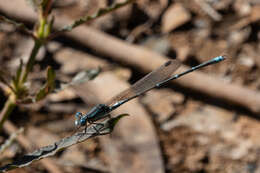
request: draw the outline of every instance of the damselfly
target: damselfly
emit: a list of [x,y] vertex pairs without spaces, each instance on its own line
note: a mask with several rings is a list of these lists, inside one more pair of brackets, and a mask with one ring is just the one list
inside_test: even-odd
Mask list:
[[161,66],[148,74],[139,80],[130,87],[117,95],[108,102],[104,104],[99,104],[94,107],[88,112],[85,114],[80,113],[82,112],[77,112],[75,115],[76,119],[74,124],[78,127],[86,126],[85,130],[86,132],[88,123],[93,124],[98,120],[108,117],[110,112],[114,110],[123,104],[133,99],[150,90],[161,86],[170,81],[178,78],[184,75],[193,71],[209,65],[217,63],[224,60],[227,57],[223,56],[219,56],[214,58],[199,65],[193,67],[182,73],[171,76],[174,71],[178,69],[181,63],[177,60],[170,60],[165,63]]

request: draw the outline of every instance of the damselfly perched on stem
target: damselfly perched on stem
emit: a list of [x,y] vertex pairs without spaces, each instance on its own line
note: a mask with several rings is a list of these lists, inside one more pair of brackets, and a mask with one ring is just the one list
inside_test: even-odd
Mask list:
[[217,63],[226,59],[226,56],[219,56],[214,58],[199,65],[193,67],[181,73],[172,76],[172,73],[180,67],[181,63],[177,60],[170,60],[165,63],[161,66],[148,74],[139,80],[130,87],[117,95],[108,102],[104,104],[99,104],[94,107],[88,112],[85,114],[80,113],[82,112],[77,112],[75,115],[76,119],[74,124],[78,127],[86,126],[85,131],[87,130],[87,124],[95,124],[95,122],[101,119],[108,117],[110,112],[114,110],[123,104],[133,99],[150,90],[161,86],[170,81],[178,78],[184,75],[206,66]]

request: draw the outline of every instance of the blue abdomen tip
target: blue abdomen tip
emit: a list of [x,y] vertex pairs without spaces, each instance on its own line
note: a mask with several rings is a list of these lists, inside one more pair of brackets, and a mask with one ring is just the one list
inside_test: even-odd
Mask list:
[[217,62],[219,62],[225,59],[225,56],[219,56],[213,59]]

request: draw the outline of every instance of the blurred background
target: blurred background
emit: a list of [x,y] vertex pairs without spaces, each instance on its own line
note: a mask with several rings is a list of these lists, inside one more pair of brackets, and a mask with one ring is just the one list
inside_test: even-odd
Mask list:
[[[50,144],[72,134],[75,129],[74,122],[74,114],[79,111],[85,113],[96,104],[105,102],[169,59],[179,59],[183,65],[176,73],[225,53],[229,56],[228,60],[202,69],[170,83],[159,89],[154,89],[112,112],[116,115],[126,113],[131,115],[122,119],[116,126],[112,134],[94,138],[68,148],[51,157],[35,162],[27,167],[13,170],[13,172],[157,172],[178,173],[182,172],[207,173],[260,173],[260,124],[259,120],[260,106],[260,45],[259,38],[260,0],[138,0],[133,3],[85,24],[50,41],[39,51],[32,71],[28,77],[29,93],[34,93],[45,83],[46,69],[49,65],[56,71],[56,80],[68,82],[80,71],[100,68],[102,72],[93,80],[69,87],[61,91],[49,94],[46,98],[36,103],[18,105],[5,123],[0,135],[1,144],[20,127],[25,128],[6,150],[0,154],[0,162],[2,166],[36,149]],[[10,75],[15,74],[21,59],[26,63],[34,43],[32,38],[8,24],[0,22],[0,69]],[[53,6],[54,23],[55,29],[72,23],[83,15],[91,15],[101,9],[124,0],[56,0]],[[0,14],[23,23],[32,30],[36,25],[37,14],[32,5],[32,1],[19,0],[5,1],[1,0],[0,5]],[[7,94],[0,89],[0,105],[2,109],[7,99]]]

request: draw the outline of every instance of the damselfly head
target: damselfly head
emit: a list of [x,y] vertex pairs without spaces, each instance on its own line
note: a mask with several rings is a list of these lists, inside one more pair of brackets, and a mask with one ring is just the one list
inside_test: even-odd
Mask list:
[[81,126],[82,113],[81,112],[77,112],[75,115],[75,119],[76,117],[75,122],[76,127],[77,126]]

